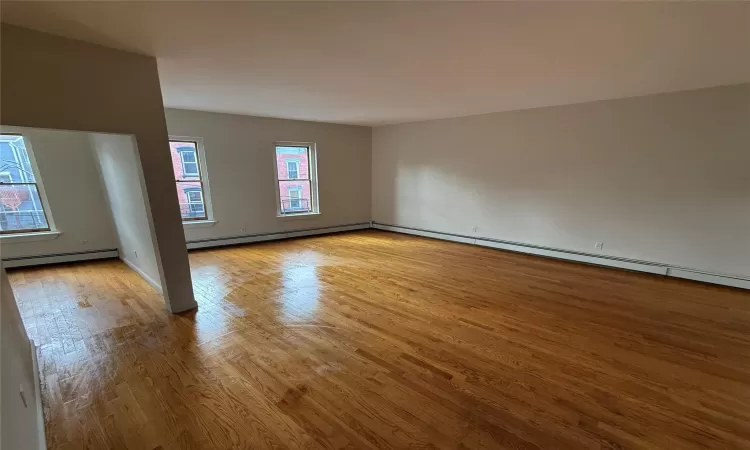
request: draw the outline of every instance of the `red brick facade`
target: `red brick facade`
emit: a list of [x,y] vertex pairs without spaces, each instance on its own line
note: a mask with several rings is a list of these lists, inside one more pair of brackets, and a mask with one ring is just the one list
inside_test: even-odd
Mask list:
[[[198,153],[195,143],[186,141],[170,141],[170,152],[175,180],[199,180],[199,176],[185,176],[184,171],[183,158],[185,157],[180,149],[187,150],[187,161],[196,161],[187,164],[191,164],[199,173]],[[193,218],[199,218],[205,215],[205,206],[202,201],[200,205],[195,203],[195,197],[192,207],[189,201],[187,191],[196,191],[201,190],[201,182],[177,182],[177,189],[178,200],[182,217],[186,219]],[[199,199],[203,200],[202,192]],[[193,195],[197,197],[197,193]]]

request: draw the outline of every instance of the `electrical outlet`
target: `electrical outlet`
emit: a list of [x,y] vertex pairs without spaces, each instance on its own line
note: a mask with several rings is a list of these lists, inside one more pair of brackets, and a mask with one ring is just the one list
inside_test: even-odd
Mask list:
[[595,242],[595,246],[594,244],[595,249],[602,250],[603,248],[603,242]]
[[477,226],[473,226],[472,228],[472,232],[475,233],[477,232]]
[[84,239],[85,240],[81,240],[81,244],[85,244],[83,245],[87,244],[88,241]]
[[244,226],[242,229],[241,227],[241,232],[245,233],[247,230]]
[[135,258],[138,258],[138,254],[136,250],[133,250],[133,251]]

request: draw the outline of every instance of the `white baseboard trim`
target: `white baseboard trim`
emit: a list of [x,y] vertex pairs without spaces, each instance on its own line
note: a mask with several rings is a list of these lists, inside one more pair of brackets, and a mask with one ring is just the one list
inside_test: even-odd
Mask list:
[[673,266],[666,264],[625,258],[597,255],[563,249],[549,248],[524,243],[504,241],[486,238],[481,238],[414,228],[383,224],[373,222],[371,228],[450,241],[470,244],[564,260],[568,260],[590,264],[688,279],[708,283],[747,289],[750,289],[750,279],[727,275],[711,273],[689,268]]
[[674,267],[669,267],[667,270],[667,275],[673,277],[688,279],[707,283],[724,285],[729,286],[746,289],[750,289],[750,280],[732,276],[710,273],[690,269]]
[[469,244],[475,244],[475,239],[470,237],[457,235],[448,233],[443,233],[417,229],[413,228],[395,226],[391,225],[386,225],[373,222],[372,224],[372,228],[394,232],[438,239]]
[[623,269],[657,274],[666,275],[667,271],[667,267],[661,265],[625,259],[615,259],[603,258],[586,254],[560,251],[556,249],[548,249],[537,247],[530,247],[492,241],[487,241],[479,239],[475,239],[475,245],[495,248],[553,258]]
[[60,254],[52,254],[38,255],[26,257],[18,257],[3,259],[2,262],[3,267],[8,268],[32,266],[92,260],[101,259],[117,258],[119,254],[117,249],[107,249],[105,250],[100,250]]
[[39,371],[39,367],[37,355],[37,347],[32,339],[30,340],[32,356],[32,364],[34,381],[35,399],[35,405],[37,417],[38,429],[38,442],[40,450],[47,450],[45,427],[41,393],[41,380]]
[[137,265],[125,258],[121,257],[120,259],[134,271],[137,273],[146,281],[161,295],[163,295],[163,290],[161,284],[152,278],[148,275],[141,269]]
[[188,241],[187,244],[188,250],[244,244],[266,241],[301,237],[308,236],[366,229],[370,228],[370,223],[358,223],[358,224],[324,227],[283,232],[266,233],[249,235]]

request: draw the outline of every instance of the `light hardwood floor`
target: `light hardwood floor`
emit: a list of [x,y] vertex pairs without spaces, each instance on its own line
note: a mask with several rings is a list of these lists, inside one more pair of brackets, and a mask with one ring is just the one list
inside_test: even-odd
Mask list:
[[178,316],[167,315],[160,297],[123,263],[108,261],[9,272],[29,334],[39,345],[48,443],[51,449],[296,448],[400,449],[405,448],[620,449],[624,448],[711,449],[750,448],[750,295],[745,291],[588,266],[383,232],[368,231],[190,253],[198,311]]

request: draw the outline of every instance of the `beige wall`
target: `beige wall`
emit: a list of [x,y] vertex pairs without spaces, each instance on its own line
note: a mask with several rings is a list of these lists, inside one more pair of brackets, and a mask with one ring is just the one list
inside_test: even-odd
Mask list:
[[195,307],[188,262],[169,154],[167,133],[156,62],[154,58],[116,50],[3,24],[0,42],[1,85],[0,123],[6,125],[135,135],[148,201],[149,226],[163,278],[161,282],[168,307],[175,312]]
[[[43,426],[37,405],[36,384],[32,359],[32,348],[21,318],[11,287],[4,269],[0,268],[0,329],[1,333],[0,364],[0,449],[34,450],[42,448]],[[21,388],[27,401],[25,406],[20,394]]]
[[111,217],[106,207],[106,197],[90,147],[87,133],[81,132],[36,129],[16,127],[2,127],[3,132],[24,134],[28,147],[32,149],[49,203],[48,214],[52,216],[56,230],[62,232],[56,239],[46,241],[18,242],[0,238],[0,256],[8,258],[102,250],[109,250],[117,248],[117,242],[111,224]]
[[132,136],[111,134],[94,134],[90,137],[91,149],[99,166],[102,182],[108,199],[99,204],[97,210],[107,210],[101,206],[108,205],[115,231],[120,258],[161,292],[161,276],[149,228],[149,222],[146,207],[148,203],[142,184],[142,177],[135,140]]
[[[170,135],[203,138],[214,216],[217,223],[212,227],[185,230],[188,241],[193,240],[369,222],[371,210],[371,170],[371,131],[369,127],[352,126],[171,109],[166,109],[167,124]],[[274,176],[275,150],[273,144],[279,141],[315,142],[318,155],[318,167],[320,215],[278,218]]]
[[[750,84],[565,106],[380,127],[373,130],[373,221],[467,235],[475,235],[543,246],[652,261],[745,277],[750,273]],[[605,243],[602,251],[593,248],[596,240]]]

